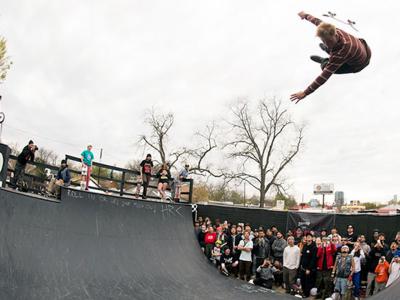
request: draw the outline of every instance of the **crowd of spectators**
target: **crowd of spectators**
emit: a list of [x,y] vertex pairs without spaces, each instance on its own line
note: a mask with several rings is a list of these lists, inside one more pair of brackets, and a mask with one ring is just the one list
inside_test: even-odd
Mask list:
[[363,234],[356,232],[352,225],[348,225],[346,232],[340,232],[335,228],[312,231],[299,227],[285,233],[279,230],[276,226],[252,228],[249,224],[233,224],[227,221],[216,220],[213,222],[208,218],[199,217],[195,223],[195,231],[200,245],[205,255],[218,269],[224,276],[232,276],[269,289],[283,289],[288,293],[300,295],[304,298],[312,297],[316,299],[325,299],[331,297],[346,299],[365,297],[376,294],[396,281],[400,276],[400,231],[393,237],[386,237],[384,233],[376,229],[369,239]]

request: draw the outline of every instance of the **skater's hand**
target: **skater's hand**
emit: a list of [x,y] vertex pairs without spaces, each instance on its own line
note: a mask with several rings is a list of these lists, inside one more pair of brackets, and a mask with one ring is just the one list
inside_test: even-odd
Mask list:
[[296,104],[301,100],[306,97],[306,96],[305,92],[302,91],[291,95],[290,98],[290,100],[295,102]]
[[305,19],[305,18],[307,14],[303,11],[302,11],[298,13],[298,15],[301,19]]
[[310,270],[306,270],[305,274],[306,272],[306,275],[309,275],[310,274]]

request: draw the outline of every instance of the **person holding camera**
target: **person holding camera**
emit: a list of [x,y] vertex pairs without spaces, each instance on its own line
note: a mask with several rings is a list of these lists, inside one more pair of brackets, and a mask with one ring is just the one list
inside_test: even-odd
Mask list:
[[140,164],[140,170],[141,182],[143,187],[142,198],[145,199],[147,198],[147,189],[149,185],[151,178],[153,167],[153,163],[151,154],[147,154],[145,160],[143,160]]
[[371,293],[374,293],[374,289],[376,288],[375,283],[375,279],[376,275],[375,270],[382,256],[385,256],[387,252],[383,244],[380,239],[378,239],[371,250],[368,257],[367,262],[368,273],[367,280],[367,284],[366,295],[367,297],[371,295]]
[[375,269],[375,273],[376,275],[375,280],[375,284],[374,295],[379,292],[385,288],[389,277],[389,269],[390,265],[389,264],[386,260],[384,256],[382,256],[379,260],[379,261]]
[[331,276],[332,270],[334,266],[335,260],[335,256],[337,249],[336,245],[330,241],[327,237],[324,237],[323,240],[320,240],[320,243],[317,243],[317,263],[316,286],[318,290],[318,296],[324,299],[329,296],[332,288]]
[[33,162],[35,157],[35,153],[38,149],[38,148],[31,139],[27,146],[26,145],[18,156],[14,171],[14,175],[12,179],[10,184],[13,189],[16,189],[18,181],[23,174],[24,174],[26,166],[29,160]]
[[276,270],[269,259],[265,258],[262,264],[258,267],[256,271],[259,276],[259,277],[249,282],[259,286],[262,286],[268,289],[272,289],[273,284],[274,280],[274,275],[273,275]]
[[365,254],[359,242],[355,242],[357,243],[354,243],[354,248],[351,252],[355,265],[354,273],[353,274],[352,279],[354,287],[353,291],[353,295],[355,299],[356,300],[358,300],[360,296],[361,280],[361,267],[362,263],[365,259]]

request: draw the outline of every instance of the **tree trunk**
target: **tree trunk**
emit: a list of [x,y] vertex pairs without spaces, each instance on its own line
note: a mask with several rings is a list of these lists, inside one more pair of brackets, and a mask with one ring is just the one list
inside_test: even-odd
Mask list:
[[260,191],[260,208],[264,208],[265,200],[265,193],[262,191]]

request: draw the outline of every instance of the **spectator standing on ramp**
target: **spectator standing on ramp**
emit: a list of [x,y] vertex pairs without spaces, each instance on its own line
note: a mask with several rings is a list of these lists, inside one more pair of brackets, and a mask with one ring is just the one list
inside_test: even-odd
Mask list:
[[166,195],[165,191],[167,190],[168,185],[171,178],[171,175],[167,164],[163,164],[161,168],[157,174],[158,182],[158,190],[161,196],[161,200],[165,200],[166,199]]
[[290,99],[297,103],[301,100],[315,91],[329,79],[332,74],[337,74],[356,73],[361,71],[369,64],[371,56],[371,51],[365,40],[359,39],[348,33],[340,29],[338,29],[333,25],[325,22],[302,11],[298,14],[302,20],[303,18],[317,26],[317,31],[316,35],[324,42],[320,44],[322,50],[329,54],[329,58],[324,58],[317,56],[311,56],[311,59],[321,65],[322,73],[316,78],[314,82],[303,91],[291,95]]
[[146,157],[146,159],[141,162],[140,165],[140,173],[142,180],[143,189],[142,198],[145,199],[147,198],[147,189],[149,185],[151,177],[153,166],[152,158],[151,154],[147,154]]
[[33,162],[35,157],[35,153],[38,149],[38,148],[34,143],[31,139],[26,147],[25,146],[17,158],[17,160],[14,171],[14,175],[11,181],[11,188],[16,189],[19,178],[24,174],[25,168],[28,161],[32,161]]
[[175,182],[173,183],[175,184],[174,199],[175,201],[179,201],[180,199],[182,185],[185,180],[187,180],[187,179],[189,175],[189,165],[187,164],[185,164],[184,169],[180,171],[180,172],[178,175],[178,180]]
[[81,154],[82,170],[81,189],[85,189],[87,191],[89,188],[89,183],[91,174],[92,166],[92,162],[94,158],[94,156],[91,150],[93,148],[91,144],[89,144],[86,150],[84,150]]

